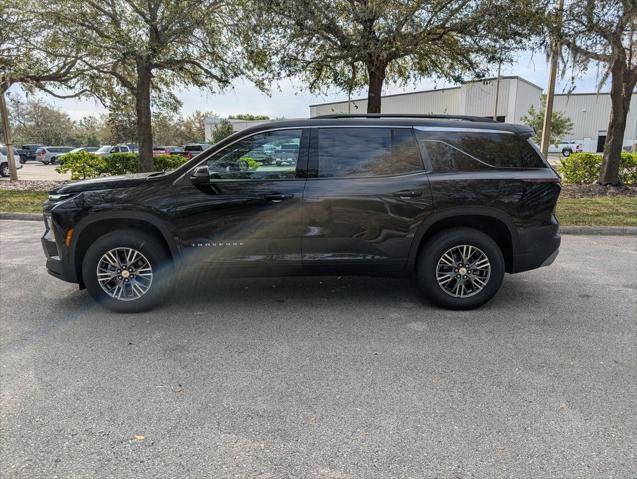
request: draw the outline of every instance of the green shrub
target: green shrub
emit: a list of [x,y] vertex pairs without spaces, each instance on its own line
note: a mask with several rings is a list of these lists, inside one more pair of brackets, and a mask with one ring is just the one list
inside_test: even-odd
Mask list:
[[76,153],[68,153],[59,157],[59,165],[55,170],[61,173],[71,172],[71,180],[77,180],[96,177],[107,172],[107,164],[104,158],[89,152],[81,151]]
[[175,169],[183,164],[189,160],[185,157],[180,155],[161,155],[154,157],[154,171],[166,171]]
[[[83,151],[78,153],[66,154],[60,158],[60,165],[56,170],[61,173],[71,172],[71,179],[76,180],[98,177],[103,175],[107,176],[124,175],[138,172],[138,153],[116,153],[107,157],[103,157]],[[186,157],[179,155],[160,155],[153,158],[154,171],[165,171],[175,169],[187,161]]]
[[[561,159],[558,170],[562,176],[564,183],[569,184],[591,184],[597,182],[601,173],[602,158],[602,154],[586,153],[574,153],[568,157]],[[637,184],[637,154],[624,152],[621,155],[619,174],[619,178],[622,183],[628,185]]]
[[124,175],[138,172],[138,153],[115,153],[105,158],[108,166],[106,173],[109,175]]

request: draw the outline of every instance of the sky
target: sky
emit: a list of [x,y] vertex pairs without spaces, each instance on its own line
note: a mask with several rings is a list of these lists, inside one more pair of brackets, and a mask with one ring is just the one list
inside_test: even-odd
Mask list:
[[[301,118],[309,116],[309,104],[346,100],[345,92],[333,91],[325,95],[314,95],[302,90],[302,82],[289,80],[272,86],[270,94],[263,93],[249,82],[237,80],[231,89],[215,94],[199,89],[187,89],[175,92],[182,103],[182,114],[188,114],[197,110],[213,112],[222,117],[234,114],[247,113],[267,115],[272,118]],[[548,74],[547,60],[543,53],[520,52],[514,64],[502,66],[502,75],[517,75],[546,89]],[[41,94],[41,98],[63,110],[74,120],[90,115],[98,115],[107,111],[95,100],[57,99],[49,95]],[[435,79],[423,79],[416,84],[398,85],[386,85],[382,94],[402,93],[454,86],[455,84]],[[598,75],[597,68],[593,68],[588,72],[580,76],[574,83],[576,92],[591,92],[596,91]],[[571,87],[571,81],[568,76],[562,79],[558,78],[557,92],[567,92]],[[353,98],[365,97],[366,91],[354,93]],[[600,91],[609,91],[606,84]]]

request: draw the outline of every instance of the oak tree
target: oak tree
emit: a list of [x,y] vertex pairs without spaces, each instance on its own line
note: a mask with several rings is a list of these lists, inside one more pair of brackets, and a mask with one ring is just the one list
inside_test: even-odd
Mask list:
[[604,148],[602,167],[599,182],[605,185],[619,185],[619,166],[630,102],[637,82],[637,2],[633,0],[580,0],[567,4],[560,33],[562,46],[566,51],[567,64],[576,70],[585,70],[593,64],[601,66],[600,87],[610,78],[611,111]]
[[170,101],[177,104],[173,91],[177,88],[192,86],[205,88],[214,91],[226,87],[242,70],[239,37],[231,34],[238,18],[236,2],[217,0],[46,0],[42,2],[53,27],[68,45],[82,45],[81,64],[89,68],[92,73],[83,77],[84,84],[96,96],[107,99],[114,96],[131,98],[135,108],[140,158],[140,171],[152,171],[152,109],[154,102]]
[[543,0],[518,0],[513,8],[508,0],[263,0],[257,2],[267,21],[262,22],[264,45],[269,45],[274,66],[289,75],[301,77],[313,93],[334,86],[350,92],[367,86],[367,113],[379,113],[381,109],[381,93],[385,83],[404,83],[424,77],[436,77],[460,82],[465,74],[477,79],[486,75],[492,65],[510,58],[513,50],[522,46],[540,26]]

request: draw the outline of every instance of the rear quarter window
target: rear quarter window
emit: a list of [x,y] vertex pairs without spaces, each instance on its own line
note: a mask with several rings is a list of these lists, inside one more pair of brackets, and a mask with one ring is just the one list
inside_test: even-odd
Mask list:
[[540,155],[527,140],[515,134],[506,132],[462,131],[439,129],[441,130],[416,130],[418,141],[421,147],[427,154],[431,161],[434,172],[471,171],[490,169],[517,168],[542,168],[546,167]]

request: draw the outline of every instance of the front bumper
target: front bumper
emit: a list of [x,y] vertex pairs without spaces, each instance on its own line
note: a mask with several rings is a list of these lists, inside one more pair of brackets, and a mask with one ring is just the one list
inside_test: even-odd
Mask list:
[[61,257],[55,234],[53,229],[54,227],[50,220],[50,216],[44,216],[46,230],[41,240],[46,259],[46,264],[47,272],[53,276],[64,281],[74,283],[78,282],[75,268]]
[[554,216],[550,225],[527,228],[519,230],[519,253],[513,255],[513,258],[510,273],[516,273],[526,271],[549,265],[553,263],[558,255],[561,242],[561,237],[559,233],[559,224]]

